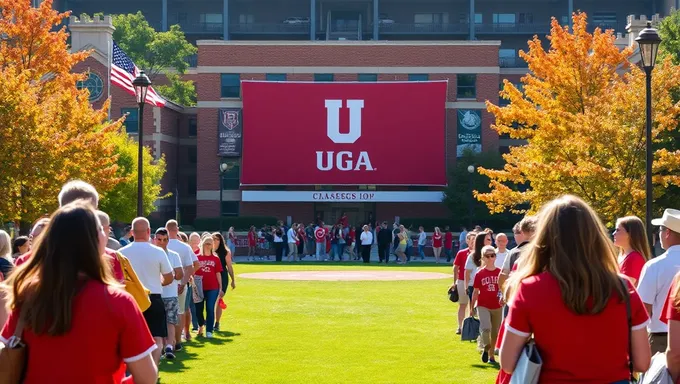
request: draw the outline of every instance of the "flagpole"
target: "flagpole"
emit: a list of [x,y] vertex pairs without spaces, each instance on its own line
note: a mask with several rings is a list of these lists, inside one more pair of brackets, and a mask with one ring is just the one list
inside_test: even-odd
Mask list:
[[111,37],[108,42],[107,47],[108,53],[107,51],[108,59],[108,73],[107,80],[108,84],[107,89],[107,100],[109,100],[108,115],[108,120],[111,120],[111,110],[112,106],[111,99],[111,70],[113,57],[112,56],[112,47],[113,41]]

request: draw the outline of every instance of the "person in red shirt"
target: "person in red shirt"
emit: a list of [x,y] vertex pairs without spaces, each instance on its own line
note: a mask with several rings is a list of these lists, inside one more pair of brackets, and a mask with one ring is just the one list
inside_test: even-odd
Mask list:
[[349,223],[349,221],[348,217],[345,212],[342,212],[336,224],[341,224],[343,228],[344,228],[348,227]]
[[305,256],[305,244],[307,244],[307,242],[304,224],[302,223],[301,222],[298,228],[298,239],[297,243],[298,253],[299,259],[302,260]]
[[[508,374],[512,374],[525,345],[532,335],[543,362],[539,379],[540,383],[609,383],[626,382],[630,379],[629,360],[635,372],[646,372],[650,365],[651,353],[646,327],[649,322],[649,316],[635,288],[629,280],[619,275],[616,256],[604,226],[593,209],[580,199],[573,196],[563,196],[545,205],[539,215],[538,228],[518,270],[509,277],[506,297],[509,308],[500,355],[501,368]],[[629,329],[626,302],[630,304],[631,313]],[[629,356],[629,339],[633,350]]]
[[432,236],[432,245],[436,263],[438,264],[440,259],[441,252],[443,243],[443,236],[441,232],[439,227],[435,227],[434,232]]
[[496,252],[492,246],[484,246],[481,251],[483,268],[479,270],[475,276],[473,285],[474,291],[472,300],[473,306],[477,308],[477,312],[479,317],[482,343],[483,348],[482,359],[484,363],[490,363],[495,364],[494,351],[502,316],[501,306],[499,302],[499,293],[498,278],[501,270],[495,266]]
[[349,254],[349,260],[354,260],[355,258],[355,253],[354,253],[356,237],[356,230],[354,226],[350,226],[349,229],[347,239],[347,243]]
[[466,241],[468,248],[458,251],[454,260],[453,265],[454,282],[453,285],[455,285],[459,295],[458,328],[455,334],[461,334],[462,324],[466,316],[466,309],[469,302],[469,298],[467,294],[467,288],[465,284],[465,267],[468,257],[474,250],[474,240],[476,237],[476,232],[470,231],[466,237]]
[[[201,252],[198,256],[200,267],[196,272],[196,276],[200,276],[202,281],[203,295],[203,300],[195,304],[198,323],[199,327],[198,336],[202,336],[204,327],[207,321],[206,338],[213,338],[213,333],[215,321],[215,305],[218,299],[224,297],[224,291],[220,290],[222,286],[221,273],[223,270],[222,265],[218,257],[214,254],[213,247],[213,238],[209,236],[204,238],[200,246]],[[204,307],[207,314],[208,315],[204,315]]]
[[256,256],[257,238],[257,234],[254,226],[251,226],[248,233],[248,255],[249,257]]
[[668,345],[666,353],[666,366],[672,377],[674,383],[680,382],[680,272],[675,277],[671,286],[660,315],[659,320],[668,325]]
[[[9,347],[13,344],[15,331],[19,324],[23,325],[22,339],[27,345],[27,361],[24,384],[51,383],[82,383],[111,384],[124,382],[155,383],[159,373],[150,353],[157,348],[141,312],[131,296],[120,288],[104,265],[102,256],[108,239],[91,206],[85,202],[79,201],[64,206],[55,212],[33,251],[33,256],[13,273],[6,282],[9,288],[11,313],[0,334],[0,341]],[[131,379],[123,380],[126,368],[132,374]]]
[[452,261],[452,257],[453,241],[453,235],[451,231],[449,226],[445,226],[444,241],[444,247],[446,258],[447,263]]
[[616,223],[616,228],[613,234],[614,243],[619,249],[618,262],[621,273],[629,277],[633,284],[637,286],[644,264],[650,259],[651,253],[644,224],[641,219],[635,216],[627,216],[629,217],[619,218]]

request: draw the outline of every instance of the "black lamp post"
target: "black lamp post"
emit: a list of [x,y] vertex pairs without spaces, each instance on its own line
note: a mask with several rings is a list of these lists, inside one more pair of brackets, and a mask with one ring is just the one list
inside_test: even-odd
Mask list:
[[222,203],[223,197],[223,177],[225,173],[229,170],[229,165],[226,163],[221,162],[219,167],[220,175],[220,209],[219,232],[222,233],[223,225],[223,201]]
[[651,88],[652,82],[652,74],[655,64],[658,50],[661,40],[657,30],[652,26],[648,20],[646,28],[641,31],[636,39],[639,47],[641,59],[641,63],[646,75],[646,224],[648,240],[651,248],[653,249],[653,229],[651,224],[652,216],[653,193],[652,176],[653,153],[652,142],[652,92]]
[[143,203],[143,120],[144,114],[143,114],[148,88],[151,84],[150,80],[142,70],[139,75],[134,79],[132,83],[134,87],[136,97],[138,105],[138,175],[137,198],[137,216],[140,217],[144,216]]
[[469,202],[469,218],[468,227],[471,228],[472,226],[474,213],[473,198],[474,198],[472,194],[472,180],[475,169],[474,165],[470,165],[466,168],[469,174],[469,191],[470,195]]

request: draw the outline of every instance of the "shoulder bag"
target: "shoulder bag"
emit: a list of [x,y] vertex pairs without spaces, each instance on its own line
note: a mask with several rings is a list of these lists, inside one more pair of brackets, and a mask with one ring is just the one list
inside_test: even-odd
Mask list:
[[455,284],[450,287],[449,286],[448,292],[449,300],[454,303],[457,303],[459,300],[459,295],[457,290],[457,286]]
[[125,289],[133,298],[142,312],[146,311],[151,305],[149,297],[150,291],[146,288],[142,284],[131,265],[128,259],[120,254],[120,252],[116,252],[116,256],[120,264],[124,274],[125,282],[124,280]]
[[8,344],[0,350],[0,384],[20,384],[23,380],[25,372],[27,360],[27,346],[22,340],[24,325],[22,318],[20,317],[17,323],[13,336],[8,340]]
[[204,294],[202,280],[202,276],[196,275],[194,275],[193,278],[194,279],[193,286],[192,294],[193,302],[195,303],[199,303],[203,301],[204,301]]
[[477,341],[480,333],[479,331],[480,325],[480,321],[472,316],[470,316],[464,320],[461,335],[461,341]]
[[534,340],[530,339],[522,350],[521,354],[511,378],[510,384],[537,384],[539,381],[540,373],[542,366],[542,359],[539,353]]

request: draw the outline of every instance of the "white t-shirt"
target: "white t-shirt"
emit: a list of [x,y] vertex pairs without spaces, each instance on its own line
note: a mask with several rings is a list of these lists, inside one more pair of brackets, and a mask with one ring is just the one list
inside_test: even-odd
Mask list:
[[[175,277],[174,282],[166,286],[162,286],[161,298],[169,298],[178,297],[178,286],[181,280]],[[168,259],[173,270],[177,268],[182,268],[182,263],[179,254],[171,250],[168,250],[167,255]]]
[[659,333],[668,332],[668,326],[659,320],[664,305],[674,277],[680,270],[680,245],[672,246],[662,255],[646,262],[645,266],[643,267],[637,289],[640,297],[644,303],[652,305],[651,322],[647,330],[652,333]]
[[296,234],[295,230],[292,229],[294,228],[290,228],[287,233],[288,243],[296,243]]
[[508,251],[506,248],[506,251],[502,253],[497,251],[496,254],[495,266],[502,269],[507,255],[508,255]]
[[426,244],[427,235],[426,232],[421,232],[419,233],[418,244],[420,246],[425,246]]
[[470,279],[468,282],[468,286],[473,286],[476,274],[480,268],[474,264],[473,258],[473,254],[470,254],[466,260],[465,269],[471,271],[470,275]]
[[173,270],[166,254],[164,250],[147,242],[134,242],[118,251],[128,258],[141,283],[149,290],[151,294],[162,294],[161,275],[171,273]]
[[176,252],[179,256],[183,267],[187,267],[192,266],[194,261],[198,261],[197,255],[193,251],[189,245],[179,240],[175,239],[170,239],[167,248],[171,251]]
[[362,232],[360,237],[361,243],[361,245],[372,245],[373,241],[373,235],[370,231],[368,232],[364,232],[366,231]]

